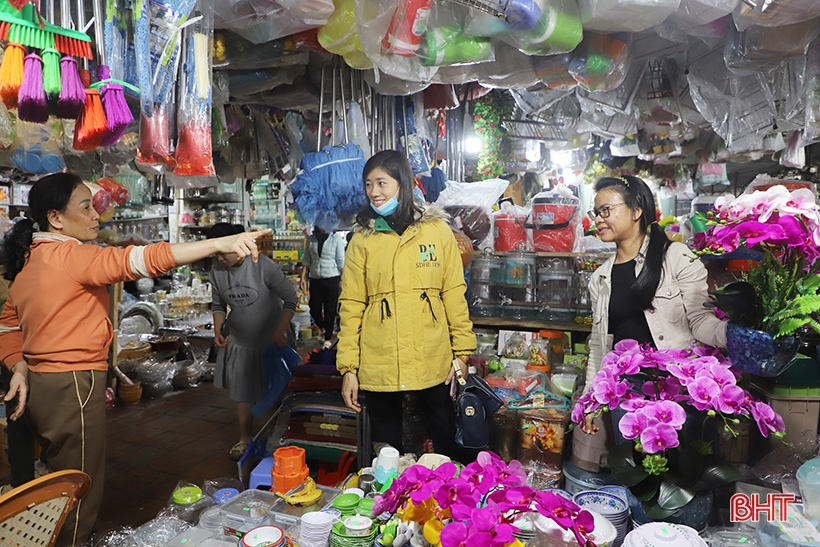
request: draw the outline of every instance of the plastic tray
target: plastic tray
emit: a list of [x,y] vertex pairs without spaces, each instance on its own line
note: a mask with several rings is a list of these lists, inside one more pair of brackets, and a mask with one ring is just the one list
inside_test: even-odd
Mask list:
[[260,490],[246,490],[221,506],[220,511],[225,532],[228,535],[240,535],[255,527],[270,523],[271,509],[278,499],[275,494]]
[[[321,485],[316,486],[324,493],[319,501],[314,505],[306,507],[288,505],[284,499],[278,498],[271,508],[270,522],[275,525],[285,525],[289,526],[301,523],[301,518],[305,513],[325,510],[331,508],[333,499],[341,493],[341,490],[334,488]],[[304,487],[301,486],[287,493],[288,495],[297,493]]]

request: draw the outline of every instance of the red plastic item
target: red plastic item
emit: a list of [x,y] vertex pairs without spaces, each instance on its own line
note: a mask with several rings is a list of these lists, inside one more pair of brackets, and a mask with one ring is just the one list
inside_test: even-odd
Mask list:
[[215,169],[213,164],[210,119],[194,118],[186,122],[179,131],[179,140],[175,157],[176,164],[173,173],[179,176],[210,176],[215,175]]
[[113,199],[109,192],[103,189],[96,192],[93,196],[93,206],[96,212],[101,215],[108,211],[112,207]]
[[388,52],[407,57],[415,56],[427,27],[427,23],[433,6],[433,0],[403,0],[394,13],[387,33],[382,42],[383,49]]
[[286,493],[303,484],[309,473],[309,470],[306,466],[301,472],[290,474],[280,474],[275,471],[272,471],[272,481],[273,483],[271,491],[282,494]]
[[494,215],[494,251],[501,252],[523,250],[527,249],[527,240],[526,215],[518,215],[513,212],[499,212]]
[[536,252],[572,252],[575,243],[578,226],[581,221],[580,207],[579,200],[556,197],[537,198],[533,199],[532,212],[532,223],[527,226],[533,229],[533,247]]
[[123,205],[127,200],[129,196],[128,189],[124,187],[112,179],[105,177],[96,181],[97,184],[110,194],[114,201],[118,205]]
[[274,471],[280,474],[285,474],[300,473],[306,466],[306,453],[303,448],[292,446],[288,446],[277,449],[273,454],[274,462]]
[[169,136],[167,112],[164,108],[155,108],[153,116],[149,118],[142,114],[140,115],[139,142],[136,161],[141,164],[148,165],[160,165],[165,163],[169,155]]
[[321,53],[328,53],[321,45],[318,40],[318,29],[314,28],[293,35],[289,37],[293,44],[293,49],[298,50],[303,50],[305,49]]

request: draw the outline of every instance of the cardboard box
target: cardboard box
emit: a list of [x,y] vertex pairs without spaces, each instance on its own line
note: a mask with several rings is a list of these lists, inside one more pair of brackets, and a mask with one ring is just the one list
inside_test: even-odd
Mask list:
[[14,183],[12,189],[13,187],[13,198],[12,200],[15,205],[28,205],[28,198],[31,188],[31,184]]
[[0,204],[6,205],[11,204],[12,193],[10,187],[6,185],[0,185]]

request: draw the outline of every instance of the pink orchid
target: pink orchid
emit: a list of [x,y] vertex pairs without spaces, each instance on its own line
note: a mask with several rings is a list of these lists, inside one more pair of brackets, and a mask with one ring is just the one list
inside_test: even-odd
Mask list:
[[723,413],[737,415],[742,414],[746,401],[746,391],[734,384],[728,384],[721,387],[720,395],[717,402],[717,410]]
[[785,424],[781,416],[774,411],[769,405],[757,401],[751,409],[751,413],[756,422],[761,433],[764,437],[768,437],[769,432],[776,432],[781,433],[785,431]]
[[[477,505],[481,497],[478,491],[466,480],[459,478],[455,478],[448,481],[434,493],[434,498],[442,509],[452,508],[451,512],[454,518],[459,519],[468,518],[471,510]],[[457,516],[456,513],[466,508],[466,512]]]
[[545,491],[547,492],[537,492],[536,497],[537,507],[539,512],[555,521],[563,529],[569,529],[573,523],[573,516],[580,510],[579,506],[572,501],[564,497],[553,492]]
[[674,402],[666,400],[651,403],[640,411],[650,420],[669,425],[678,430],[682,427],[686,420],[686,412],[680,405]]
[[672,426],[664,423],[657,423],[646,428],[642,431],[640,436],[641,444],[645,453],[652,454],[664,451],[668,449],[677,447],[679,443],[677,432]]
[[618,425],[619,430],[625,439],[631,440],[639,437],[642,431],[646,429],[648,422],[647,415],[643,413],[643,408],[641,411],[628,413],[621,418]]
[[588,511],[582,510],[578,515],[573,523],[572,530],[579,544],[580,545],[585,543],[585,536],[587,536],[594,531],[594,518]]
[[712,409],[716,400],[720,393],[720,388],[716,382],[710,378],[706,377],[701,377],[693,380],[687,384],[687,390],[690,396],[691,404],[699,410],[705,410]]

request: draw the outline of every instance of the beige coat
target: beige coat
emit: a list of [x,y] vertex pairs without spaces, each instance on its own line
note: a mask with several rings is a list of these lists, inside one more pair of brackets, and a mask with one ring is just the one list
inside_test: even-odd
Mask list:
[[[668,248],[663,265],[663,273],[652,304],[654,308],[644,311],[655,346],[660,349],[687,348],[695,342],[721,347],[726,347],[726,323],[717,318],[712,310],[702,305],[709,300],[707,289],[707,271],[700,261],[683,243],[673,242]],[[600,369],[603,356],[611,350],[613,339],[609,331],[609,303],[611,292],[611,272],[615,259],[614,255],[598,268],[593,275],[589,286],[593,313],[593,323],[585,391],[590,389],[593,379]],[[646,236],[636,260],[636,276],[642,271],[649,240]]]

